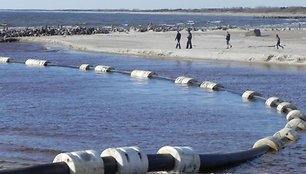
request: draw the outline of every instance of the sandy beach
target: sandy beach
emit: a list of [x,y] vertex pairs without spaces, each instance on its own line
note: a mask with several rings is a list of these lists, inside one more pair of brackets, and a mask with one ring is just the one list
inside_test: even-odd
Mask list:
[[[209,31],[197,31],[193,32],[193,49],[185,49],[187,40],[187,31],[182,31],[182,39],[181,41],[182,49],[175,49],[176,42],[175,41],[176,32],[146,32],[142,33],[138,32],[121,33],[117,32],[109,34],[86,35],[68,36],[27,37],[20,38],[22,42],[32,42],[46,44],[53,44],[62,46],[76,50],[93,52],[108,53],[116,53],[130,55],[135,55],[149,57],[156,57],[182,59],[196,59],[219,60],[260,63],[302,65],[306,65],[306,57],[305,48],[306,40],[305,31],[299,30],[274,31],[270,30],[265,31],[261,30],[262,37],[249,36],[245,36],[246,30],[234,29],[229,31],[231,35],[231,44],[234,46],[230,49],[226,49],[226,41],[225,39],[226,31],[221,30]],[[284,45],[284,49],[276,49],[276,34],[279,34],[281,38],[281,45]]]

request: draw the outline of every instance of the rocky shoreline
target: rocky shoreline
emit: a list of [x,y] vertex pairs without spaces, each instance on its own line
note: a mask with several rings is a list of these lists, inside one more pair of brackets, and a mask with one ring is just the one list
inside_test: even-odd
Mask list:
[[0,32],[0,42],[14,42],[20,40],[17,38],[26,37],[32,37],[55,36],[64,36],[83,35],[106,34],[114,33],[119,32],[119,33],[138,32],[150,32],[148,31],[157,32],[165,32],[181,30],[203,31],[212,30],[225,30],[239,28],[235,26],[221,26],[206,28],[208,27],[184,27],[168,25],[157,25],[155,26],[150,24],[147,26],[125,26],[127,27],[103,26],[90,27],[80,26],[56,26],[34,27],[21,27],[17,28],[11,27],[13,28],[4,27]]

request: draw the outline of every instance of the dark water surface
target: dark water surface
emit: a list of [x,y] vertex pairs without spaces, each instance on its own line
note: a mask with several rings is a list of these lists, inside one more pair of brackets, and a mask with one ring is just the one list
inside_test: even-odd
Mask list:
[[287,19],[265,18],[258,18],[246,16],[209,16],[192,14],[188,15],[158,14],[138,14],[116,13],[86,12],[71,12],[49,11],[14,11],[0,10],[0,24],[6,24],[10,27],[17,27],[50,26],[66,25],[71,26],[75,25],[90,26],[139,26],[137,25],[147,26],[150,22],[154,25],[184,26],[207,27],[225,26],[250,27],[290,27],[297,28],[299,23],[302,24],[302,28],[306,23],[306,19],[302,18],[298,19]]
[[[148,153],[154,153],[163,146],[167,145],[190,146],[200,153],[209,153],[218,152],[223,153],[249,149],[257,140],[273,134],[284,127],[286,123],[285,117],[274,110],[266,107],[262,101],[244,103],[239,95],[226,92],[210,92],[206,90],[194,87],[182,87],[166,81],[156,80],[137,80],[125,75],[112,73],[98,74],[92,71],[84,72],[74,69],[54,67],[34,68],[19,64],[0,64],[0,165],[3,167],[31,165],[51,162],[58,153],[90,149],[101,151],[109,147],[115,147],[136,145],[141,147]],[[193,77],[200,81],[211,80],[238,91],[242,91],[250,89],[260,92],[268,96],[277,96],[287,101],[291,101],[304,112],[306,100],[304,93],[306,77],[306,69],[302,67],[255,66],[246,64],[222,63],[203,61],[179,61],[167,59],[153,59],[116,55],[85,53],[77,52],[51,46],[46,47],[32,44],[14,43],[0,44],[0,56],[8,56],[20,60],[25,60],[29,58],[43,58],[55,62],[72,65],[79,65],[83,63],[110,65],[117,69],[130,71],[134,69],[152,70],[163,76],[176,77],[182,75]],[[306,145],[305,134],[301,134],[301,139],[297,142],[276,153],[269,153],[255,160],[221,172],[240,173],[306,173]]]

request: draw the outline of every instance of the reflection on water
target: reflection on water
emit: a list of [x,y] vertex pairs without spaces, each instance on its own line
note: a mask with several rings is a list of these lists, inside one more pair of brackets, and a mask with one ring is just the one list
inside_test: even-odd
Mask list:
[[[141,147],[149,153],[154,153],[161,147],[165,145],[193,146],[200,153],[227,152],[249,149],[260,138],[271,135],[283,128],[286,122],[284,116],[272,109],[266,108],[263,102],[254,102],[246,103],[242,101],[240,96],[226,92],[210,92],[199,88],[178,86],[166,81],[154,80],[137,80],[124,75],[111,73],[101,74],[57,67],[31,68],[24,65],[10,64],[0,64],[0,94],[1,98],[0,107],[1,112],[0,121],[0,153],[2,166],[17,166],[51,162],[56,154],[65,151],[72,151],[88,149],[102,150],[109,147],[115,147],[137,145]],[[305,78],[304,70],[297,69],[267,68],[255,66],[232,64],[216,64],[211,62],[195,61],[183,61],[135,58],[115,55],[105,55],[81,53],[58,49],[54,52],[46,51],[37,45],[15,43],[2,45],[0,49],[3,56],[10,56],[20,60],[24,60],[30,57],[42,57],[54,62],[62,62],[66,64],[77,65],[83,63],[111,65],[118,69],[127,70],[140,69],[156,71],[159,75],[174,77],[182,75],[190,76],[200,80],[211,80],[222,83],[224,86],[239,90],[253,89],[269,96],[275,95],[292,102],[305,112],[305,98],[301,97]],[[298,142],[277,153],[272,153],[237,167],[224,171],[234,173],[272,173],[276,171],[282,171],[290,173],[306,171],[304,154],[305,150],[305,135]]]

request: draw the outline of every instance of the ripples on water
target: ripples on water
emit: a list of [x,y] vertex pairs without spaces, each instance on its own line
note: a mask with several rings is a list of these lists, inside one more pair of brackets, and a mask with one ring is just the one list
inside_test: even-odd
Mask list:
[[[155,153],[161,146],[168,145],[193,146],[199,153],[228,152],[248,149],[260,138],[272,135],[286,124],[285,118],[272,109],[266,108],[263,102],[243,103],[240,96],[226,92],[209,92],[199,88],[178,86],[166,81],[154,80],[137,80],[124,75],[108,73],[104,74],[99,74],[71,69],[53,67],[33,68],[17,64],[0,64],[0,93],[1,99],[0,108],[1,112],[0,121],[0,164],[6,167],[10,165],[17,166],[45,163],[51,162],[56,154],[66,151],[72,151],[90,149],[101,151],[106,148],[111,147],[138,145],[149,153]],[[181,75],[191,76],[201,81],[208,80],[213,80],[233,89],[240,90],[252,89],[270,96],[275,95],[294,103],[305,112],[305,99],[302,91],[306,76],[303,68],[288,69],[281,67],[268,67],[231,64],[232,63],[217,64],[213,62],[197,61],[184,61],[153,59],[115,55],[82,53],[51,47],[47,50],[43,46],[28,44],[13,43],[0,45],[1,56],[10,56],[19,60],[24,60],[31,57],[45,58],[53,62],[75,65],[83,63],[111,65],[117,69],[124,70],[142,69],[156,71],[159,75],[174,77]],[[302,173],[306,171],[305,146],[305,136],[302,136],[300,141],[276,153],[271,153],[237,167],[223,171],[235,173],[274,173],[280,171],[284,173]]]
[[72,26],[76,25],[87,26],[139,26],[137,25],[147,26],[150,22],[154,25],[167,26],[177,26],[184,27],[188,26],[201,27],[233,26],[242,27],[266,27],[271,28],[276,27],[280,28],[285,27],[297,28],[299,23],[304,24],[306,23],[306,19],[301,18],[299,19],[284,19],[262,18],[258,18],[247,16],[208,16],[195,14],[185,15],[187,14],[182,15],[176,14],[177,15],[165,14],[137,14],[115,13],[80,12],[76,12],[42,11],[10,11],[0,10],[0,24],[8,24],[9,27],[28,27],[39,26],[45,27],[46,25],[51,26],[65,25]]

